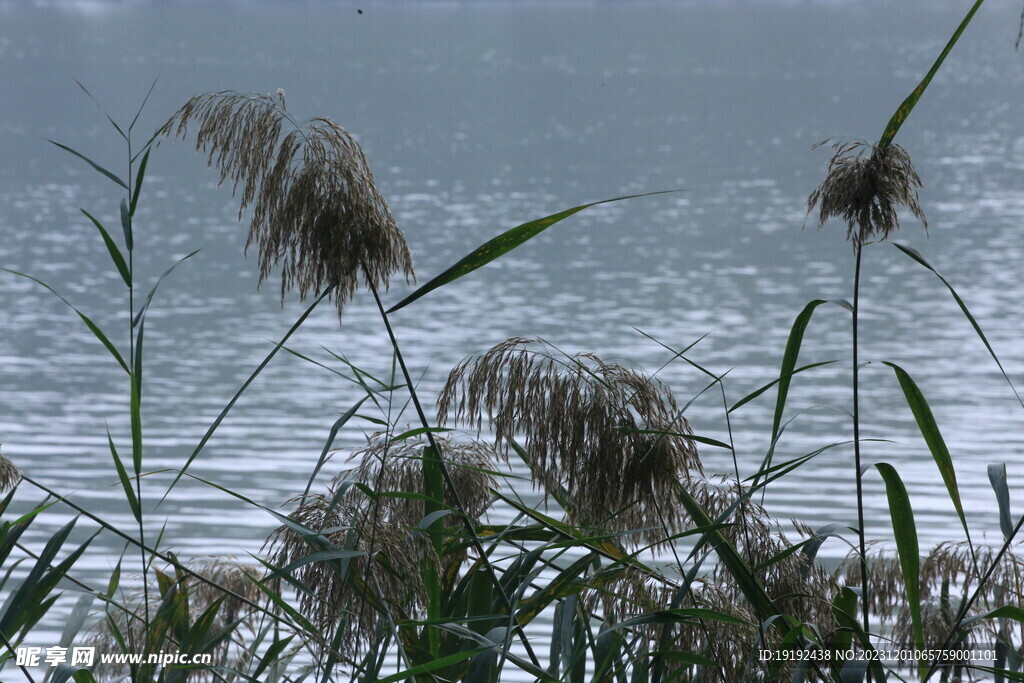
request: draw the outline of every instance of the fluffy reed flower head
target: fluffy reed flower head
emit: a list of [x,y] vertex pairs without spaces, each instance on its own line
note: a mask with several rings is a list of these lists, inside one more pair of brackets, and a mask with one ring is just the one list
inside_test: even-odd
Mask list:
[[391,274],[401,271],[408,282],[414,279],[411,257],[403,235],[376,186],[368,163],[354,136],[328,118],[314,118],[301,126],[294,124],[285,107],[283,91],[274,96],[244,94],[225,91],[194,96],[162,127],[161,134],[185,137],[190,123],[197,122],[196,149],[208,153],[208,160],[241,196],[240,217],[247,206],[254,206],[247,245],[258,244],[261,285],[277,265],[282,267],[281,294],[296,286],[301,298],[330,286],[339,315],[362,279],[369,286],[387,288]]
[[[385,433],[377,433],[371,436],[366,447],[352,454],[348,460],[356,465],[335,475],[333,482],[337,487],[347,480],[363,483],[378,491],[423,493],[422,459],[428,442],[413,438],[390,443]],[[458,442],[435,434],[434,440],[442,452],[442,456],[467,515],[474,519],[481,517],[491,502],[491,489],[497,488],[497,481],[493,475],[497,453],[489,445],[479,442]],[[422,499],[391,498],[382,501],[381,512],[394,524],[407,528],[415,528],[425,516],[424,503]],[[445,487],[445,504],[453,509],[457,502],[452,492]]]
[[676,486],[701,467],[688,422],[683,418],[668,386],[656,379],[589,354],[555,358],[536,340],[513,338],[498,344],[481,356],[468,359],[452,370],[439,398],[439,420],[443,425],[451,414],[454,421],[481,429],[485,415],[495,431],[497,446],[507,451],[516,436],[523,434],[534,481],[550,489],[563,488],[571,504],[566,512],[576,523],[612,530],[649,529],[639,535],[646,540],[664,539],[663,523],[671,532],[680,529],[686,516],[676,496]]
[[20,469],[0,451],[0,493],[4,493],[15,488],[20,483],[22,476]]
[[[289,518],[321,534],[335,547],[363,553],[346,561],[348,569],[342,570],[336,562],[308,562],[294,571],[294,578],[309,590],[299,593],[300,608],[323,632],[326,643],[341,628],[341,654],[357,652],[375,637],[382,620],[415,616],[425,610],[425,596],[420,563],[425,556],[444,570],[455,568],[464,558],[464,552],[453,552],[437,558],[431,543],[418,529],[425,515],[423,499],[387,496],[367,496],[355,483],[364,485],[377,493],[403,493],[423,494],[422,460],[425,443],[412,439],[390,443],[384,434],[375,434],[367,446],[350,456],[354,466],[337,474],[326,493],[297,498],[299,505]],[[490,503],[489,489],[495,486],[493,452],[486,445],[457,443],[443,438],[435,438],[468,515],[479,518]],[[281,568],[296,563],[319,550],[292,527],[280,526],[267,540],[272,564]],[[450,492],[446,492],[448,506],[455,506]]]
[[819,230],[830,217],[842,217],[848,224],[847,238],[857,247],[876,240],[883,241],[899,228],[897,209],[900,205],[906,206],[927,230],[927,221],[918,202],[918,191],[922,186],[921,180],[914,168],[909,153],[901,146],[893,144],[887,146],[871,145],[861,141],[832,144],[833,153],[825,179],[810,195],[808,201],[808,213],[819,207]]

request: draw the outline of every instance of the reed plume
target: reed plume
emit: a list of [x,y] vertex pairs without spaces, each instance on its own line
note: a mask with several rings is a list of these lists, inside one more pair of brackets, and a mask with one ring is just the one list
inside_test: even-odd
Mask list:
[[190,123],[197,123],[196,149],[207,153],[209,166],[218,168],[221,183],[230,182],[235,193],[241,195],[239,219],[250,204],[253,208],[247,245],[258,244],[261,285],[280,264],[282,301],[288,289],[297,288],[301,299],[330,287],[339,315],[363,279],[365,285],[386,290],[392,275],[401,271],[408,283],[415,278],[408,246],[375,182],[364,153],[352,135],[329,118],[314,118],[298,126],[286,111],[283,91],[274,96],[223,91],[193,96],[159,131],[166,136],[186,137]]
[[441,425],[449,419],[481,430],[485,416],[494,429],[497,447],[506,453],[517,435],[523,435],[534,481],[552,491],[563,489],[569,503],[566,512],[575,523],[611,530],[641,530],[637,537],[652,542],[665,539],[665,528],[672,532],[682,529],[686,516],[676,493],[678,485],[701,467],[688,422],[681,414],[669,387],[659,380],[587,353],[558,359],[547,353],[539,340],[513,338],[497,344],[481,356],[468,359],[452,370],[439,398],[438,413]]
[[[436,564],[439,570],[454,570],[465,556],[462,550],[439,557],[419,526],[426,513],[422,498],[386,495],[392,493],[423,495],[422,454],[426,444],[413,438],[391,443],[384,434],[374,434],[366,447],[350,456],[353,466],[338,473],[324,493],[292,499],[300,502],[289,519],[320,533],[332,546],[361,553],[347,561],[347,568],[326,561],[307,562],[294,571],[294,578],[308,590],[299,592],[299,607],[322,632],[327,643],[340,628],[341,654],[355,654],[377,636],[379,626],[391,619],[412,618],[425,612],[426,602],[421,562],[424,557]],[[495,487],[493,452],[484,444],[455,442],[435,436],[468,515],[478,519],[490,503],[490,489]],[[273,566],[284,567],[300,562],[317,551],[304,536],[286,524],[275,530],[267,540]],[[374,495],[367,495],[359,486],[371,488]],[[454,508],[454,500],[448,499],[445,504]]]
[[847,239],[859,246],[876,240],[883,241],[899,228],[898,206],[905,205],[927,230],[927,221],[918,201],[918,190],[923,186],[908,152],[899,145],[870,145],[862,141],[832,144],[834,153],[828,165],[826,177],[808,198],[808,213],[819,208],[818,221],[819,230],[831,217],[840,217],[848,223]]
[[5,493],[13,489],[20,483],[22,476],[20,469],[2,453],[2,447],[0,447],[0,493]]

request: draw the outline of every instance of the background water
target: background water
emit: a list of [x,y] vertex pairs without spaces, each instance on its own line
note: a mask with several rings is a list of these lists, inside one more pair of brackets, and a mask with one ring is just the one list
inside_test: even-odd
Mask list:
[[[654,370],[669,354],[633,330],[639,328],[676,348],[708,335],[689,355],[728,379],[732,401],[776,376],[789,327],[807,300],[851,297],[853,258],[839,223],[818,232],[804,214],[806,197],[822,177],[828,153],[807,148],[825,137],[876,139],[893,110],[927,69],[966,10],[963,1],[769,2],[248,4],[0,3],[0,265],[33,274],[57,288],[127,347],[124,290],[81,206],[116,227],[118,188],[43,139],[59,139],[121,173],[126,159],[115,132],[72,79],[79,78],[118,121],[128,121],[153,79],[160,78],[137,128],[143,139],[192,94],[219,89],[286,93],[296,116],[328,115],[358,134],[425,281],[489,237],[526,220],[588,201],[635,192],[681,188],[684,192],[594,208],[561,224],[500,261],[398,313],[393,321],[426,397],[433,396],[454,363],[509,336],[541,336],[570,351],[593,351]],[[187,144],[165,143],[152,155],[136,221],[137,271],[144,288],[176,258],[203,247],[161,287],[146,324],[145,468],[179,468],[220,409],[303,309],[293,299],[280,308],[275,281],[258,292],[255,259],[243,259],[246,226],[237,222],[237,203]],[[897,140],[912,152],[921,176],[930,237],[908,219],[898,239],[921,251],[960,290],[1014,379],[1024,377],[1020,223],[1024,212],[1024,57],[1013,49],[1020,3],[992,1],[978,14]],[[117,524],[130,525],[106,446],[105,426],[129,453],[125,377],[69,309],[36,284],[3,274],[0,285],[0,443],[25,471]],[[1020,492],[1024,412],[940,282],[889,245],[865,252],[863,359],[897,361],[915,377],[934,411],[953,456],[971,524],[998,540],[997,510],[984,472],[991,462],[1007,462],[1012,490]],[[270,507],[301,491],[334,420],[361,396],[359,389],[326,372],[283,353],[244,395],[191,470]],[[963,534],[890,370],[875,362],[863,372],[864,437],[891,441],[865,444],[865,459],[894,462],[909,488],[924,546]],[[842,361],[794,380],[780,457],[792,457],[849,437],[849,315],[829,305],[815,313],[800,361]],[[202,483],[186,480],[148,520],[154,529],[166,521],[164,545],[182,554],[255,552],[273,520]],[[772,512],[816,524],[855,521],[850,447],[842,446],[775,484],[767,502]],[[340,326],[330,306],[316,312],[291,342],[294,349],[328,363],[324,345],[374,373],[387,374],[391,357],[371,299],[360,292]],[[771,392],[732,416],[742,469],[752,472],[767,447],[774,404]],[[687,412],[698,433],[726,439],[718,394],[707,392]],[[881,481],[873,472],[866,477],[869,533],[884,538],[890,531]],[[678,361],[661,373],[684,402],[705,387],[701,374]],[[80,572],[99,581],[121,551],[117,541],[102,536]],[[358,446],[373,425],[352,423],[337,445]],[[730,471],[728,454],[704,448],[706,469]],[[35,525],[36,538],[68,518],[55,507]],[[145,481],[149,498],[163,493],[170,474]],[[843,545],[830,540],[822,554],[841,556]],[[408,291],[399,284],[386,297],[394,303]]]

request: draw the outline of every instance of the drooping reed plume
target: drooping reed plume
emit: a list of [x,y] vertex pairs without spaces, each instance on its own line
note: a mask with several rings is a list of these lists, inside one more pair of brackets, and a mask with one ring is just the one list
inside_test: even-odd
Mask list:
[[678,503],[677,486],[701,467],[688,422],[682,416],[669,387],[659,380],[587,353],[558,359],[528,339],[514,338],[501,342],[482,355],[468,359],[452,370],[439,398],[439,422],[452,421],[480,429],[486,417],[494,429],[497,446],[507,451],[517,436],[522,436],[535,481],[551,490],[564,489],[570,502],[567,514],[578,524],[616,530],[645,529],[639,537],[652,541],[664,538],[665,527],[672,532],[681,528],[686,515]]
[[899,228],[898,207],[905,205],[927,230],[927,222],[918,200],[918,190],[923,186],[908,152],[899,145],[870,145],[862,141],[832,144],[834,153],[829,162],[826,177],[808,198],[808,212],[812,212],[817,206],[819,229],[831,218],[840,216],[847,224],[847,239],[857,245],[865,245],[874,241],[883,241]]
[[[299,593],[299,605],[305,615],[330,639],[341,628],[341,653],[352,655],[378,635],[378,626],[390,619],[418,616],[426,609],[421,561],[426,556],[441,569],[451,569],[464,559],[464,549],[439,557],[419,526],[426,513],[422,498],[386,495],[390,493],[424,495],[422,460],[425,443],[414,438],[390,443],[384,434],[375,434],[367,446],[351,455],[353,466],[338,473],[325,493],[297,499],[301,502],[289,518],[323,535],[333,546],[364,554],[351,559],[347,568],[326,562],[309,562],[296,570],[293,577],[309,590]],[[457,442],[436,436],[467,514],[478,519],[490,504],[490,489],[495,487],[493,451],[483,444]],[[284,568],[317,552],[310,542],[293,528],[284,525],[273,532],[267,541],[273,565]],[[361,484],[382,495],[369,496],[353,483]],[[448,491],[445,505],[454,508],[455,502]]]
[[9,459],[5,456],[0,447],[0,493],[4,493],[16,487],[21,480],[22,476],[20,469]]
[[339,315],[362,279],[366,285],[385,290],[393,273],[401,272],[409,282],[414,278],[411,256],[404,237],[375,183],[368,163],[358,143],[350,133],[328,118],[314,118],[301,125],[295,124],[286,109],[282,90],[273,96],[220,91],[192,97],[164,126],[160,133],[185,138],[192,123],[198,124],[196,148],[207,153],[209,164],[219,170],[221,182],[229,182],[241,196],[240,219],[246,207],[253,207],[247,246],[258,245],[261,284],[276,266],[281,266],[281,295],[295,287],[301,299],[330,287]]

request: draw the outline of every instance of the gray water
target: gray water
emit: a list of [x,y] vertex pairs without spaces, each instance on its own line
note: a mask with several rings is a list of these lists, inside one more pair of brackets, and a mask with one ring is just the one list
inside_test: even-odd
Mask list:
[[[34,275],[56,288],[126,346],[125,290],[80,206],[115,227],[119,189],[43,139],[63,141],[121,174],[126,158],[116,133],[72,79],[82,81],[117,121],[128,122],[153,79],[160,78],[135,131],[143,140],[192,94],[211,90],[284,91],[296,116],[330,116],[357,134],[426,281],[489,237],[524,221],[588,201],[665,188],[683,192],[597,207],[571,218],[511,254],[395,315],[394,324],[424,396],[432,398],[454,363],[509,336],[540,336],[569,351],[592,351],[654,371],[670,356],[633,327],[679,349],[707,335],[688,355],[714,372],[730,371],[725,389],[733,402],[776,376],[790,326],[807,300],[851,297],[853,254],[838,223],[818,232],[805,213],[806,196],[822,178],[828,151],[807,149],[824,138],[877,138],[892,112],[927,69],[962,16],[964,2],[767,2],[607,3],[236,3],[220,6],[101,2],[0,4],[0,265]],[[243,257],[247,225],[237,222],[237,203],[188,144],[165,142],[153,153],[135,222],[137,271],[144,289],[178,257],[203,248],[160,287],[146,326],[145,468],[179,468],[218,412],[304,308],[291,297],[280,307],[274,280],[258,292],[255,259]],[[1024,57],[1014,50],[1018,3],[992,1],[980,12],[900,134],[923,179],[929,236],[908,217],[898,239],[920,251],[954,284],[981,323],[1011,377],[1024,382],[1020,223],[1024,212]],[[0,283],[0,444],[26,472],[118,525],[130,526],[106,444],[105,426],[128,454],[127,379],[72,312],[37,284],[3,273]],[[896,361],[913,375],[930,403],[954,458],[967,513],[976,533],[999,539],[996,506],[985,474],[988,463],[1007,462],[1012,491],[1020,491],[1024,412],[941,282],[889,245],[865,250],[862,359]],[[281,354],[242,398],[190,470],[272,508],[302,490],[334,420],[362,396],[358,388],[295,357]],[[963,533],[890,369],[875,362],[862,373],[864,432],[866,460],[893,462],[909,488],[924,548]],[[779,457],[794,457],[849,438],[849,314],[835,305],[817,309],[800,362],[841,361],[794,379]],[[182,554],[255,552],[274,521],[213,487],[185,479],[148,519],[154,530],[166,521],[163,545]],[[813,525],[855,522],[850,447],[844,445],[773,485],[768,509]],[[330,365],[324,345],[381,377],[390,371],[390,352],[371,298],[361,291],[339,324],[330,305],[316,311],[289,345]],[[774,391],[732,415],[742,471],[753,472],[769,444]],[[698,434],[727,440],[720,394],[708,391],[686,413]],[[869,535],[891,537],[882,484],[873,472],[866,476]],[[678,361],[660,373],[684,402],[706,386],[702,374]],[[81,568],[83,577],[102,580],[122,546],[102,536]],[[336,445],[357,447],[374,426],[362,421],[343,431]],[[728,452],[704,448],[705,469],[731,471]],[[36,523],[36,539],[69,517],[55,507]],[[173,475],[159,474],[144,482],[146,498],[161,496]],[[409,290],[398,282],[385,297],[395,303]],[[822,554],[842,556],[846,547],[830,540]]]

